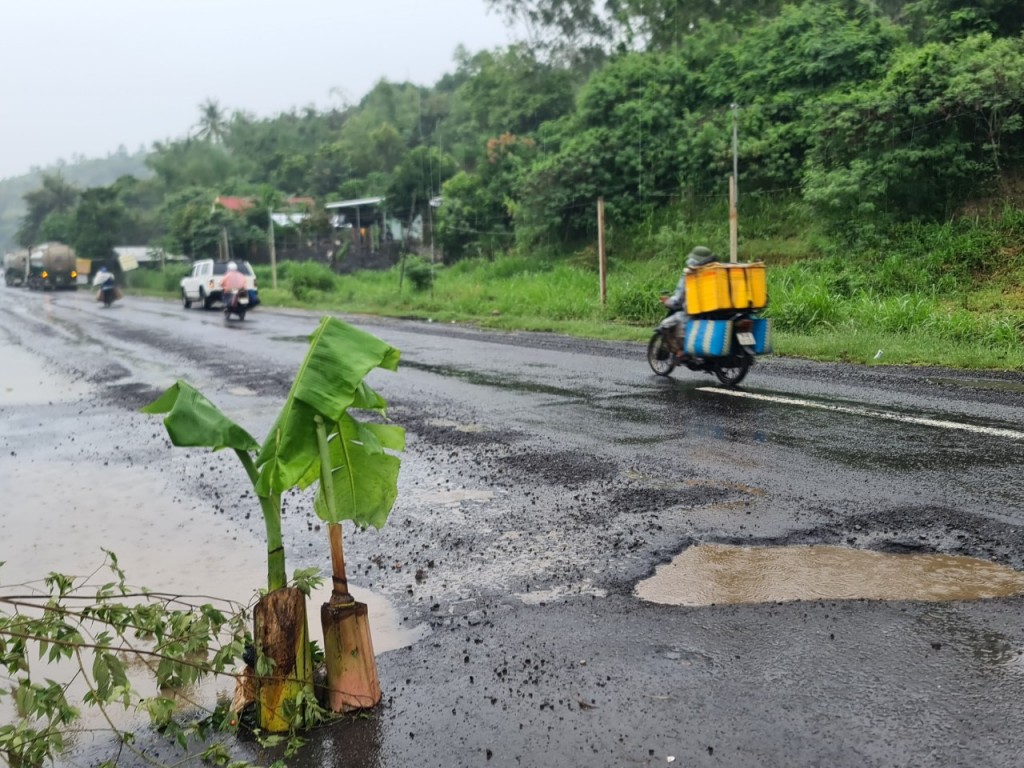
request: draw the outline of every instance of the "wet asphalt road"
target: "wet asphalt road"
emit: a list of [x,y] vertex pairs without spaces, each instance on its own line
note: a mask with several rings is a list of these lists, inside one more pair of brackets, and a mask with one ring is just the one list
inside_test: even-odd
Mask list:
[[[682,607],[645,603],[634,596],[635,585],[682,550],[697,543],[770,545],[824,543],[888,552],[938,552],[983,558],[1024,570],[1024,376],[761,360],[741,388],[758,399],[726,395],[709,376],[683,371],[665,380],[649,373],[641,346],[529,334],[495,334],[429,323],[347,318],[402,350],[399,372],[374,372],[369,382],[390,401],[389,417],[409,431],[398,502],[385,530],[345,534],[350,581],[389,596],[409,625],[428,624],[431,633],[412,645],[377,657],[385,701],[373,717],[345,722],[315,733],[294,766],[621,766],[670,764],[689,766],[1019,766],[1024,752],[1024,597],[953,603],[833,601]],[[232,456],[168,448],[161,426],[135,411],[179,377],[187,379],[260,439],[280,407],[319,315],[259,308],[243,323],[226,324],[220,314],[132,296],[106,311],[87,292],[43,294],[3,288],[0,292],[0,346],[23,344],[88,387],[108,426],[70,441],[83,408],[55,405],[44,419],[4,410],[0,451],[165,472],[169,493],[204,510],[213,532],[225,516],[250,532],[257,549],[263,534],[257,506],[223,502],[224,483],[244,492],[246,479]],[[302,495],[286,499],[285,531],[289,567],[330,566],[325,538]]]

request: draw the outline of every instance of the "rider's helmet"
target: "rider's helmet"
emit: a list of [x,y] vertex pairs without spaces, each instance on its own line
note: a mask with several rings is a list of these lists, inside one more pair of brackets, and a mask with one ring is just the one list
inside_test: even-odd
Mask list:
[[687,258],[686,263],[687,268],[694,268],[702,266],[718,260],[717,256],[709,249],[703,246],[695,246]]
[[229,272],[238,270],[238,265],[233,261],[229,261],[226,266],[226,270]]

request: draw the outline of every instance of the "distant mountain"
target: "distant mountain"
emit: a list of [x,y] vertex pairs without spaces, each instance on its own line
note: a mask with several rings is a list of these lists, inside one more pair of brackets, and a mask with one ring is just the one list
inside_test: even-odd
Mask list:
[[34,168],[27,174],[0,180],[0,253],[16,247],[14,237],[25,209],[23,195],[40,187],[43,173],[60,173],[64,178],[82,189],[108,185],[125,174],[145,179],[153,174],[144,162],[149,153],[145,148],[131,154],[123,147],[105,158],[82,158],[70,163],[63,162],[44,168]]

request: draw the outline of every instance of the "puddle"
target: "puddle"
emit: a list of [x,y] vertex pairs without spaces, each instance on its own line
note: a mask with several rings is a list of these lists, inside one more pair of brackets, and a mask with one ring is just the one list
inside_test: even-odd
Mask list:
[[226,390],[232,395],[244,397],[250,397],[255,396],[259,393],[251,389],[243,386],[235,387]]
[[991,562],[960,556],[921,554],[896,555],[832,546],[753,547],[712,544],[703,544],[687,549],[668,564],[657,568],[654,576],[638,584],[634,593],[643,600],[662,604],[697,606],[815,600],[897,600],[938,601],[973,600],[1012,596],[1024,593],[1024,573]]
[[[98,585],[114,578],[103,566],[102,547],[115,553],[131,587],[145,586],[156,592],[195,597],[189,603],[210,602],[224,610],[223,599],[246,605],[255,600],[255,592],[266,583],[265,546],[245,529],[175,501],[159,475],[121,468],[52,462],[46,464],[5,458],[0,476],[0,498],[7,499],[4,520],[5,545],[0,551],[0,584],[7,588],[32,581],[24,589],[42,588],[41,578],[51,571],[79,577],[95,574],[89,582]],[[367,603],[375,655],[413,644],[430,631],[425,625],[405,628],[390,603],[381,596],[354,586],[351,591],[358,601]],[[219,696],[232,696],[235,681],[225,677],[210,679],[184,696],[210,707]],[[318,608],[330,595],[329,573],[325,585],[307,600],[310,638],[323,645]],[[92,707],[82,707],[81,728],[103,728],[101,715]],[[138,727],[149,720],[131,711],[119,715],[125,728]],[[52,677],[65,671],[33,661],[34,675]],[[155,693],[148,678],[132,681],[147,694]],[[73,686],[69,698],[79,702],[85,691]],[[0,722],[11,719],[6,703],[0,705]],[[329,552],[326,535],[323,542],[325,563]]]
[[0,341],[0,357],[3,361],[3,365],[0,369],[0,407],[16,405],[34,405],[78,400],[86,396],[91,390],[86,384],[72,381],[64,375],[56,376],[44,361],[21,347]]

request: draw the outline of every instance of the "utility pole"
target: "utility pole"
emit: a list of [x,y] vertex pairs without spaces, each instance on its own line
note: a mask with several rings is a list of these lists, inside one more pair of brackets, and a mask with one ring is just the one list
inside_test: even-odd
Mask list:
[[271,274],[271,288],[276,290],[277,286],[276,249],[274,227],[273,212],[272,207],[268,207],[268,234]]
[[599,278],[600,298],[602,306],[606,305],[607,289],[607,264],[605,246],[605,233],[604,229],[605,215],[605,207],[603,197],[599,197],[597,203],[598,246],[599,268]]
[[730,262],[735,264],[738,260],[738,131],[737,116],[738,104],[734,103],[731,105],[732,115],[732,136],[733,172],[730,178],[729,194],[730,254]]

